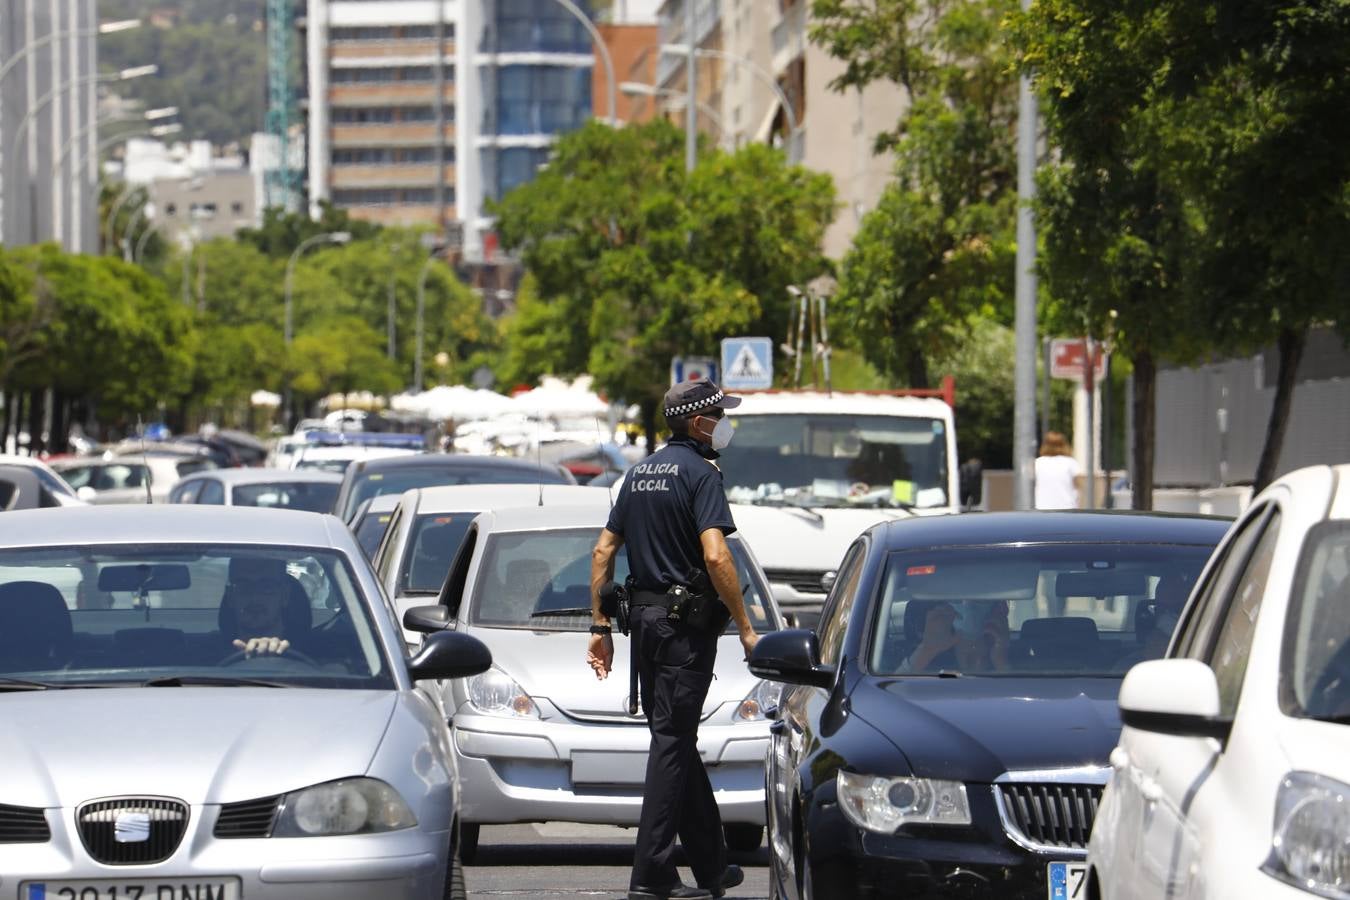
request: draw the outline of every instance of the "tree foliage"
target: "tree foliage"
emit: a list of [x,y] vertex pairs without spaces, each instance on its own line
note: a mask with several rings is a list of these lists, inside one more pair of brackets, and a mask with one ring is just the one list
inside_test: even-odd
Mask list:
[[805,283],[826,269],[819,245],[833,213],[834,193],[830,178],[786,165],[778,152],[762,146],[745,147],[733,154],[705,150],[692,174],[683,169],[683,133],[663,120],[617,130],[594,123],[560,140],[553,159],[534,181],[511,192],[495,210],[504,247],[519,252],[532,277],[533,290],[524,296],[508,334],[511,345],[505,380],[529,380],[541,373],[569,374],[590,372],[603,392],[642,406],[647,433],[654,437],[655,409],[667,385],[673,355],[715,355],[721,337],[742,333],[784,334],[790,307],[787,285]]

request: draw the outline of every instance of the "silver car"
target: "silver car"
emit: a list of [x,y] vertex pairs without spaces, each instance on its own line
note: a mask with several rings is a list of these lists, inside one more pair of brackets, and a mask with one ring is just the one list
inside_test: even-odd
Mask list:
[[[332,516],[274,510],[165,505],[15,513],[0,517],[0,807],[0,898],[30,900],[231,900],[267,898],[439,898],[465,895],[456,853],[459,792],[455,763],[437,691],[417,688],[420,680],[457,678],[488,670],[490,657],[482,643],[452,632],[431,636],[414,659],[406,658],[394,615],[348,530]],[[244,639],[271,635],[289,642],[279,655],[250,655]],[[308,591],[294,573],[316,569],[325,575]]]
[[[439,606],[411,608],[403,624],[433,635],[446,626],[481,639],[491,650],[495,663],[488,672],[445,685],[445,707],[453,713],[452,730],[462,789],[461,855],[473,860],[481,824],[547,821],[637,825],[650,736],[644,716],[629,714],[629,641],[616,634],[614,668],[608,680],[598,682],[585,660],[589,637],[591,553],[607,515],[605,507],[535,507],[487,511],[475,517],[442,587]],[[765,819],[764,762],[770,739],[766,709],[777,705],[777,687],[750,675],[736,631],[730,629],[720,640],[713,684],[703,709],[698,742],[719,804],[728,843],[733,849],[750,850],[761,844]],[[728,542],[736,559],[750,617],[759,631],[777,630],[781,623],[761,570],[747,546],[733,535]],[[620,553],[616,576],[621,582],[627,575],[626,555]]]

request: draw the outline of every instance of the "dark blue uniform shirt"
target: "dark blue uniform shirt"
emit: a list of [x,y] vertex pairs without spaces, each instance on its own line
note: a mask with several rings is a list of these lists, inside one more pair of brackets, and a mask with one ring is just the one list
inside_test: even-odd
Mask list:
[[722,473],[702,452],[702,445],[692,438],[676,436],[663,448],[629,469],[609,518],[607,529],[623,538],[636,589],[663,592],[673,584],[687,584],[691,570],[705,568],[700,535],[709,528],[718,528],[727,536],[736,530],[724,490]]

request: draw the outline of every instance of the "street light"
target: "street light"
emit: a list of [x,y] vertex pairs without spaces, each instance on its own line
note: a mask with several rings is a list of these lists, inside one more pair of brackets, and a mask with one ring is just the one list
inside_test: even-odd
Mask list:
[[340,231],[320,234],[311,237],[302,242],[292,254],[288,262],[285,278],[284,293],[284,342],[287,346],[291,345],[293,332],[292,321],[292,286],[295,266],[303,252],[313,246],[323,243],[346,244],[352,239],[351,232]]
[[[641,96],[645,97],[669,99],[671,108],[687,104],[687,99],[678,91],[663,88],[638,82],[621,82],[619,86],[621,92],[629,96]],[[706,103],[698,102],[698,109],[713,122],[722,136],[724,145],[729,143],[729,136],[723,120],[719,114]]]
[[[799,125],[795,111],[787,95],[771,74],[748,58],[720,50],[672,44],[662,44],[659,49],[662,55],[693,55],[698,57],[719,59],[745,68],[764,83],[775,95],[783,109],[789,128],[787,155],[789,164],[799,162],[797,151],[797,141]],[[694,69],[692,60],[686,65],[690,70]]]
[[[155,122],[178,114],[178,107],[167,107],[147,111],[138,116],[112,116],[99,119],[82,129],[65,142],[53,167],[58,189],[64,183],[61,177],[67,158],[85,136],[100,125],[138,121]],[[181,125],[175,123],[161,125],[119,134],[100,143],[97,148],[98,153],[110,143],[142,135],[164,136],[181,131]],[[89,157],[77,154],[70,172],[69,183],[72,187],[72,197],[81,182],[81,174]],[[63,202],[55,202],[54,207],[55,221],[53,230],[58,238],[63,238],[64,227]],[[71,203],[72,211],[78,212],[80,207],[78,203]],[[71,236],[78,234],[78,225]]]
[[51,32],[24,46],[0,67],[0,83],[4,80],[16,65],[32,53],[58,40],[73,37],[88,37],[119,32],[139,27],[142,23],[138,18],[101,23],[95,28]]

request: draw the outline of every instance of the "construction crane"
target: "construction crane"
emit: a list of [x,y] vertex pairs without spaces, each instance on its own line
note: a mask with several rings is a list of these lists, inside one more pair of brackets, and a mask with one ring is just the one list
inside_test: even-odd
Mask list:
[[295,23],[292,0],[268,0],[267,12],[268,68],[268,106],[265,122],[265,131],[272,136],[277,156],[276,164],[265,173],[266,205],[294,212],[301,175],[292,165],[289,135],[292,114],[296,106],[291,78],[293,38]]

